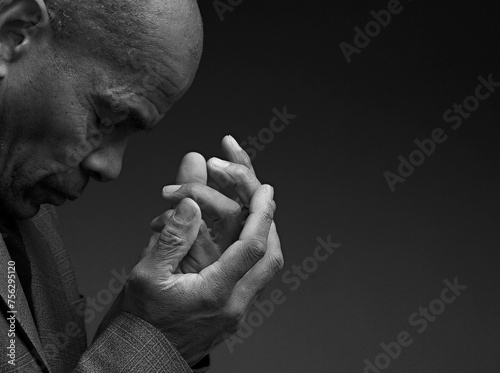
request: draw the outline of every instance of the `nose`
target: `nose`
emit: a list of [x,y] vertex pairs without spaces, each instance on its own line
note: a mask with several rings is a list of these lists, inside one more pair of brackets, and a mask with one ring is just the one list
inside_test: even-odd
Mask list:
[[81,166],[94,179],[101,182],[107,182],[115,180],[121,173],[123,157],[125,152],[126,145],[126,141],[119,142],[116,142],[97,148],[82,161]]

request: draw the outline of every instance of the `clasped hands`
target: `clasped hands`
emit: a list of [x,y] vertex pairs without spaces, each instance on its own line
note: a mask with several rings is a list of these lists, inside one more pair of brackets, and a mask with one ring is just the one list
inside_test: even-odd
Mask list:
[[[213,158],[207,162],[200,154],[190,153],[183,159],[176,181],[177,185],[165,187],[163,197],[176,209],[167,211],[152,222],[153,234],[138,263],[132,271],[124,290],[123,310],[142,318],[160,330],[192,367],[203,358],[229,334],[235,333],[251,307],[265,287],[283,267],[283,257],[279,238],[273,218],[276,206],[274,200],[274,189],[268,185],[262,185],[257,178],[248,155],[231,136],[226,136],[221,144],[228,162]],[[206,185],[208,177],[228,185],[224,194]]]

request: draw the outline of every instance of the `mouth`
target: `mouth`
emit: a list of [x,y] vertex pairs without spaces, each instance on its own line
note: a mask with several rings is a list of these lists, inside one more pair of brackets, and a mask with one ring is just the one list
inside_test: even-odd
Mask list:
[[57,195],[57,196],[66,200],[73,201],[77,200],[79,197],[79,195],[74,195],[62,192],[58,190],[51,188],[50,188],[53,193]]
[[66,199],[70,201],[74,201],[78,199],[80,196],[81,195],[71,194],[70,194],[62,192],[56,190],[55,192],[57,193]]
[[43,203],[49,203],[58,206],[62,205],[67,201],[75,201],[82,195],[88,180],[84,180],[83,177],[78,178],[74,177],[69,177],[63,180],[56,175],[50,175],[37,183],[28,191],[28,195],[36,201]]
[[49,185],[43,185],[43,186],[46,190],[53,198],[48,198],[56,201],[53,202],[62,203],[67,200],[72,201],[73,201],[77,200],[80,196],[80,194],[65,192],[59,189]]

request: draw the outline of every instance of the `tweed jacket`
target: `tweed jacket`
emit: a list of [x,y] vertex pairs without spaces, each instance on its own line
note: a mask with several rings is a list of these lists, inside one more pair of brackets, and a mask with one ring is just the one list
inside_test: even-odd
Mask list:
[[[133,315],[119,311],[108,315],[93,343],[88,348],[84,318],[81,311],[77,313],[78,307],[84,307],[84,298],[80,296],[70,259],[55,226],[55,212],[53,207],[43,206],[38,215],[30,220],[19,222],[18,226],[32,267],[32,297],[35,310],[31,310],[21,285],[11,273],[10,278],[14,280],[9,283],[9,272],[13,272],[11,258],[4,241],[0,235],[0,308],[2,312],[0,323],[0,372],[99,373],[137,372],[144,373],[182,373],[193,372],[165,336],[150,324]],[[195,371],[204,373],[207,368]]]

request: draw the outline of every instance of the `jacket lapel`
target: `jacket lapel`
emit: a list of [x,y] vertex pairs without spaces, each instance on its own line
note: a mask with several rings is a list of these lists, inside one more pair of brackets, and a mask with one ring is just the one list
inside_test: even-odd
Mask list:
[[[19,280],[16,280],[16,291],[15,308],[18,325],[22,330],[16,330],[17,338],[30,350],[34,360],[41,360],[50,373],[59,373],[71,371],[75,368],[80,357],[87,348],[84,319],[85,305],[85,300],[80,297],[70,259],[63,246],[62,241],[55,227],[55,212],[53,207],[44,206],[36,217],[30,220],[18,222],[18,227],[31,264],[32,274],[32,290],[34,310],[31,310]],[[5,243],[0,234],[0,273],[7,274],[11,258]],[[9,310],[9,290],[6,276],[5,281],[0,281],[0,291],[1,301]]]
[[[0,281],[0,295],[7,309],[18,312],[15,314],[18,324],[24,333],[17,333],[18,337],[22,339],[24,334],[28,339],[30,341],[23,341],[30,350],[30,345],[34,347],[45,365],[47,366],[47,362],[44,356],[42,346],[34,320],[25,295],[19,280],[16,277],[15,290],[15,296],[14,303],[9,302],[9,289],[7,281]],[[11,258],[4,241],[0,234],[0,273],[8,274],[9,269],[9,264]],[[9,307],[13,304],[13,308]]]
[[70,259],[55,226],[55,212],[53,207],[45,206],[34,219],[20,223],[19,227],[32,267],[32,282],[33,298],[35,305],[35,316],[38,324],[40,341],[45,346],[56,346],[56,350],[46,351],[46,358],[54,372],[66,372],[72,370],[87,347],[84,321],[82,316],[85,309],[85,300],[80,298]]

